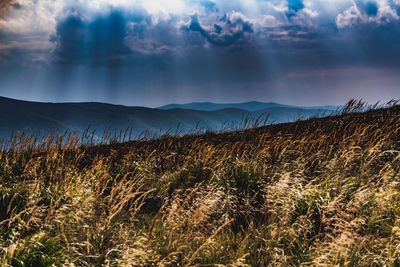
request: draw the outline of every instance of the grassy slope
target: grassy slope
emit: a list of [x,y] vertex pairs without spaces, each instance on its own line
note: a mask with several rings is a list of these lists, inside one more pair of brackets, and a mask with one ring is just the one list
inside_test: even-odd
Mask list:
[[77,147],[72,144],[62,148],[54,144],[45,149],[22,148],[0,153],[0,261],[4,264],[31,266],[56,264],[95,265],[107,264],[124,265],[153,265],[157,263],[166,266],[204,264],[224,264],[233,266],[294,265],[398,265],[400,261],[400,134],[400,107],[389,109],[276,125],[239,132],[182,137],[165,137],[158,140],[88,147]]

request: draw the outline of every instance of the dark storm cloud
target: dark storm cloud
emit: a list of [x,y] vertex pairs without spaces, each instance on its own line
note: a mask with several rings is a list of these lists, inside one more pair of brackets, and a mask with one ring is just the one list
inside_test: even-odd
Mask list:
[[188,26],[182,27],[182,30],[187,31],[199,32],[209,42],[214,45],[219,46],[228,46],[233,44],[242,38],[243,38],[246,33],[250,33],[254,32],[253,25],[249,22],[238,16],[232,16],[225,15],[210,28],[206,30],[200,23],[199,18],[197,14],[191,16],[190,21]]
[[131,53],[131,49],[125,44],[125,39],[127,35],[127,23],[130,19],[133,21],[140,21],[144,19],[139,15],[128,19],[122,10],[111,10],[108,14],[96,16],[92,19],[88,19],[76,12],[63,18],[58,21],[56,29],[56,34],[49,39],[56,44],[55,54],[63,61],[69,62],[102,58],[112,58]]
[[16,2],[10,5],[12,6],[12,7],[17,10],[24,8],[23,7],[20,3]]
[[[48,92],[54,90],[54,99],[60,93],[73,96],[77,94],[91,101],[94,88],[107,97],[115,97],[112,101],[130,104],[152,104],[152,97],[158,101],[187,101],[192,95],[208,101],[215,95],[230,97],[239,96],[264,99],[273,94],[279,95],[286,90],[286,95],[296,92],[299,99],[302,88],[314,88],[314,92],[323,95],[335,90],[334,83],[341,78],[353,85],[357,81],[364,85],[365,77],[378,69],[400,69],[400,3],[393,0],[343,0],[339,1],[295,0],[256,0],[252,1],[234,0],[185,0],[168,2],[160,0],[132,1],[85,1],[53,0],[27,1],[20,0],[15,2],[7,1],[8,11],[7,19],[0,19],[0,88],[31,88],[33,81],[43,81],[35,88],[46,87]],[[384,76],[388,83],[394,83],[387,77],[394,77],[399,71]],[[41,13],[54,3],[58,4],[47,12]],[[24,73],[29,73],[31,79],[25,79]],[[38,65],[45,67],[34,72]],[[148,99],[146,103],[141,103],[142,99]]]
[[369,16],[376,16],[378,13],[379,8],[377,2],[375,1],[363,1],[359,0],[354,2],[356,3],[356,4],[361,13],[367,14]]
[[289,10],[291,10],[295,12],[296,12],[304,8],[304,5],[302,0],[288,0],[288,6]]
[[377,4],[373,2],[369,2],[369,4],[368,2],[365,8],[365,12],[369,15],[372,16],[376,16],[378,12],[378,8]]
[[287,15],[289,18],[295,15],[296,15],[297,12],[301,10],[305,7],[303,1],[304,0],[288,0],[288,10]]

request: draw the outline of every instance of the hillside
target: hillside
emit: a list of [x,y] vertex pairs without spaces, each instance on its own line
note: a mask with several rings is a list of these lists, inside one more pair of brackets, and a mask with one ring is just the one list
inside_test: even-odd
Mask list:
[[99,266],[103,265],[132,266],[290,266],[295,265],[324,266],[398,266],[400,262],[400,106],[390,108],[268,126],[218,134],[210,133],[180,137],[167,136],[152,140],[90,146],[83,146],[75,139],[63,145],[49,141],[39,146],[34,140],[15,140],[11,149],[0,152],[0,263],[16,266],[44,266],[53,265]]
[[237,129],[243,127],[244,119],[256,120],[259,116],[266,118],[269,113],[268,123],[275,123],[286,122],[329,114],[333,111],[322,108],[313,108],[287,107],[276,104],[274,107],[264,108],[254,111],[241,108],[226,107],[216,110],[169,109],[165,110],[140,107],[131,107],[101,103],[46,103],[22,101],[0,97],[0,137],[10,137],[12,133],[24,131],[29,134],[41,132],[42,137],[50,133],[61,134],[67,131],[76,132],[80,135],[90,126],[92,130],[99,139],[107,128],[111,132],[119,132],[128,129],[133,137],[149,130],[150,135],[171,132],[187,133],[195,131],[218,131],[227,129]]

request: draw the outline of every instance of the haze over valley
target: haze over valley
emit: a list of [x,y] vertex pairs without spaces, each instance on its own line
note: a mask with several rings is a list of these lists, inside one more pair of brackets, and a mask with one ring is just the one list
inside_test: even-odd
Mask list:
[[110,134],[128,131],[132,139],[147,130],[147,136],[157,136],[165,133],[176,134],[199,133],[206,131],[228,131],[249,127],[258,120],[258,124],[265,124],[289,122],[316,116],[331,115],[338,107],[331,106],[313,107],[299,107],[274,103],[251,102],[231,104],[201,103],[192,103],[180,105],[174,104],[157,108],[133,107],[100,103],[46,103],[22,101],[6,98],[0,98],[0,136],[8,138],[12,133],[23,132],[30,134],[39,134],[43,137],[50,133],[63,135],[66,131],[80,135],[90,126],[90,131],[94,131],[95,139],[101,138],[107,128]]

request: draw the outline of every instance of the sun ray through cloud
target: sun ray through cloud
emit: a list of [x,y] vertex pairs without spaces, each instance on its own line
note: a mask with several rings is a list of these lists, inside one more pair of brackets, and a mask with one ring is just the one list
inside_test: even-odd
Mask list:
[[[156,106],[164,103],[171,96],[183,97],[177,101],[193,101],[210,97],[222,99],[228,95],[230,101],[256,98],[308,103],[310,99],[300,93],[314,90],[314,101],[322,101],[325,95],[337,89],[339,93],[331,100],[338,103],[351,96],[365,92],[366,98],[374,99],[373,88],[358,70],[370,68],[370,73],[378,73],[383,68],[392,69],[376,80],[386,81],[389,94],[397,94],[396,75],[400,54],[396,48],[400,41],[399,25],[400,3],[393,0],[342,0],[338,1],[296,0],[247,1],[203,0],[146,1],[106,0],[87,1],[81,0],[17,0],[2,2],[0,22],[0,65],[3,78],[0,82],[0,93],[17,98],[23,95],[34,95],[32,99],[49,101],[76,100],[89,100],[96,88],[95,98],[105,100],[111,97],[113,102]],[[346,75],[342,70],[354,71],[355,75]],[[352,89],[354,82],[365,89]],[[334,71],[336,76],[331,78]]]

